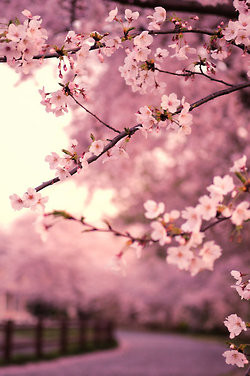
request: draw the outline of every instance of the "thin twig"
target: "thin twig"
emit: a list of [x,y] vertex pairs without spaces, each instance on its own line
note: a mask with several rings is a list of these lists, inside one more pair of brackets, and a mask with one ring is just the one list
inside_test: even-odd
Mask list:
[[202,228],[201,228],[200,232],[204,232],[211,228],[219,223],[220,223],[231,218],[232,217],[223,217],[221,218],[220,218],[214,222],[213,222]]
[[211,80],[216,82],[221,83],[228,86],[232,87],[235,85],[225,82],[225,81],[214,78],[208,75],[203,72],[194,72],[186,69],[184,72],[185,73],[179,73],[171,72],[166,70],[162,70],[158,68],[155,67],[154,70],[156,70],[162,73],[164,73],[176,76],[190,77],[194,75],[198,75],[203,76]]
[[235,85],[227,89],[221,90],[213,93],[191,104],[189,112],[190,111],[191,111],[195,108],[196,108],[205,103],[218,97],[229,94],[233,92],[241,89],[246,88],[250,86],[250,81],[248,81],[246,82],[241,84]]
[[107,0],[111,1],[129,6],[135,6],[141,8],[154,8],[158,6],[165,8],[166,12],[173,11],[177,11],[190,13],[194,14],[195,13],[209,15],[221,16],[226,18],[233,19],[237,18],[237,13],[234,7],[230,4],[221,4],[213,5],[213,2],[211,0],[211,4],[206,5],[202,5],[200,2],[187,0],[186,1],[168,0],[148,0],[144,1],[136,0]]
[[157,31],[148,30],[150,35],[161,35],[176,34],[189,33],[193,33],[207,35],[212,36],[217,35],[219,38],[218,32],[211,31],[207,30],[199,29],[190,29],[192,30],[184,29],[175,29],[171,30],[167,30]]
[[114,128],[100,119],[100,118],[89,110],[83,105],[70,93],[69,95],[75,102],[76,103],[88,113],[91,115],[102,124],[108,128],[112,130],[117,133],[120,133],[120,131]]

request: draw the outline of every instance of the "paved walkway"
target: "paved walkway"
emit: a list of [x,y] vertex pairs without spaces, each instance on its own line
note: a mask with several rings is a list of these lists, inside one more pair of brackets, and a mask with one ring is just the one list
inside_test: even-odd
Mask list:
[[108,351],[70,357],[61,359],[22,366],[13,366],[0,369],[0,376],[9,376],[13,375],[20,376],[221,376],[233,369],[224,363],[224,359],[221,354],[226,349],[222,345],[212,342],[208,342],[176,335],[168,334],[143,333],[129,332],[119,332],[118,336],[121,346],[117,349]]

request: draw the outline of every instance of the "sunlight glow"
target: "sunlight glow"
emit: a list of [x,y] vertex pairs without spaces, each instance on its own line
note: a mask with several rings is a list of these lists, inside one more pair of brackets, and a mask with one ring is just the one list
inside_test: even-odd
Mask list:
[[[49,169],[49,165],[43,159],[53,151],[60,153],[61,149],[68,147],[69,140],[64,130],[65,126],[70,123],[71,117],[70,112],[59,118],[50,113],[46,113],[45,109],[40,103],[41,97],[38,91],[44,86],[49,90],[57,90],[58,86],[52,87],[51,83],[56,82],[51,62],[36,73],[34,78],[28,79],[16,86],[19,79],[18,75],[6,65],[1,65],[2,73],[1,81],[2,85],[1,112],[2,119],[2,133],[0,144],[2,159],[1,166],[2,174],[0,223],[3,228],[7,228],[16,219],[28,212],[28,210],[14,211],[10,204],[9,196],[14,193],[22,195],[28,187],[34,187],[44,181],[54,177],[54,172]],[[115,207],[111,205],[112,191],[106,191],[98,190],[93,194],[90,202],[87,201],[88,193],[86,187],[76,187],[73,180],[59,184],[55,187],[47,188],[43,195],[49,195],[48,210],[57,209],[64,209],[70,211],[76,215],[84,215],[92,220],[100,219],[107,209],[111,215],[116,213]]]

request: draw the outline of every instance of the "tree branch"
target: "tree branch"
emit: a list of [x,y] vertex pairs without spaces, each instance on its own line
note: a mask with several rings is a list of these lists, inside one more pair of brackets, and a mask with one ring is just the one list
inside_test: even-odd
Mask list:
[[[97,157],[96,155],[92,156],[87,160],[88,164],[92,163],[98,159],[109,150],[115,146],[120,140],[128,136],[132,136],[141,126],[141,124],[139,124],[122,132],[121,132],[108,143],[100,154]],[[57,177],[42,183],[42,184],[34,188],[37,192],[51,185],[60,181],[61,180]],[[74,168],[69,171],[69,172],[71,176],[75,174],[77,172],[78,168],[79,167],[74,167]]]
[[112,130],[117,133],[120,133],[120,131],[114,128],[100,119],[100,118],[89,110],[77,100],[76,100],[74,96],[70,93],[69,95],[75,102],[76,103],[88,113],[91,115],[102,124],[108,128]]
[[250,81],[248,81],[246,82],[241,84],[235,85],[231,87],[230,88],[215,92],[193,103],[190,107],[190,111],[191,111],[196,108],[203,104],[220,96],[226,95],[238,90],[249,87],[250,85]]
[[215,6],[209,5],[204,6],[200,3],[196,1],[184,1],[178,0],[180,1],[172,0],[149,0],[145,1],[137,0],[108,0],[106,1],[119,3],[124,5],[140,7],[141,8],[154,8],[158,6],[162,7],[167,11],[177,11],[191,13],[195,13],[207,15],[220,16],[226,18],[233,19],[237,18],[237,13],[232,5],[226,4],[219,4]]
[[[98,159],[109,150],[115,146],[120,140],[128,136],[132,136],[133,134],[137,132],[142,125],[138,124],[122,132],[121,132],[109,142],[103,150],[98,156],[94,155],[87,160],[89,164],[92,163]],[[189,112],[196,108],[207,102],[220,96],[229,94],[233,92],[250,86],[250,82],[246,82],[248,83],[239,84],[227,89],[215,92],[191,104]],[[42,183],[34,189],[38,192],[43,189],[60,181],[61,180],[57,177]],[[77,171],[79,167],[75,167],[69,171],[70,175],[74,175]],[[182,108],[179,108],[173,115],[177,114],[181,112]]]
[[222,80],[217,79],[206,74],[203,71],[199,72],[187,70],[185,69],[184,73],[177,73],[164,70],[162,70],[156,67],[154,67],[154,70],[156,70],[162,73],[164,73],[176,76],[190,77],[195,75],[199,75],[207,78],[213,81],[224,84],[225,85],[232,87],[235,85],[231,84],[230,84]]
[[232,217],[224,217],[220,218],[214,222],[211,223],[206,226],[202,227],[200,231],[200,232],[204,232],[213,227],[219,223],[220,223],[231,218]]

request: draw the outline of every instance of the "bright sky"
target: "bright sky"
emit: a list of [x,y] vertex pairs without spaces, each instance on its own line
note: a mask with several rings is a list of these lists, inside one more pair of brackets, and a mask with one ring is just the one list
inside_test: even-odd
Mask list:
[[[41,97],[38,91],[43,86],[49,91],[58,90],[57,82],[50,63],[44,68],[39,70],[36,75],[36,79],[29,79],[14,87],[19,78],[18,74],[6,65],[1,63],[1,120],[2,118],[0,145],[2,158],[1,165],[1,171],[0,226],[6,229],[16,219],[22,215],[29,212],[29,208],[14,212],[10,204],[9,196],[14,193],[21,195],[30,187],[34,187],[54,176],[54,172],[49,169],[48,163],[44,161],[45,156],[54,151],[60,153],[60,149],[68,147],[68,138],[63,129],[70,121],[71,113],[57,118],[52,113],[48,114],[40,103]],[[111,205],[112,191],[103,191],[99,190],[95,192],[92,202],[86,205],[87,193],[86,187],[76,188],[73,178],[48,188],[41,192],[44,196],[49,196],[49,201],[47,205],[47,210],[56,209],[62,209],[70,211],[75,215],[82,214],[91,222],[100,219],[106,214],[112,215],[116,213],[115,207]]]

